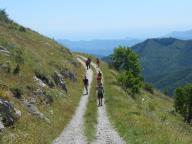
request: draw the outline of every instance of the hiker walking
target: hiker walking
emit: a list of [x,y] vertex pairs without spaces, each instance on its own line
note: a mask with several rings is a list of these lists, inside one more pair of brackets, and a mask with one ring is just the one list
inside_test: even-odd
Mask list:
[[100,64],[100,61],[97,57],[96,63],[98,68],[99,68]]
[[97,75],[97,84],[98,86],[101,82],[102,78],[102,73],[99,71]]
[[86,91],[86,96],[88,93],[88,88],[89,82],[86,76],[85,76],[83,80],[84,87]]
[[88,58],[85,62],[87,70],[89,69],[89,61]]
[[101,83],[97,86],[96,91],[97,89],[97,95],[99,103],[98,106],[102,106],[102,101],[104,94],[104,89],[102,85],[102,83]]
[[91,58],[88,58],[88,65],[90,69],[91,67]]

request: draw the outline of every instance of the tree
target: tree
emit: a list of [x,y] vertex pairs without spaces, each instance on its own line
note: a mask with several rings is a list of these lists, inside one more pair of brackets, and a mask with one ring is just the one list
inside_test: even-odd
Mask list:
[[177,112],[181,114],[184,118],[184,121],[187,121],[185,122],[190,123],[192,119],[192,84],[187,84],[189,85],[186,85],[182,87],[177,88],[175,92],[175,108]]
[[0,21],[5,22],[9,22],[10,21],[6,12],[5,9],[1,10],[0,8]]
[[[129,71],[122,71],[117,77],[118,82],[119,82],[122,87],[126,92],[131,94],[133,96],[137,93],[138,93],[141,86],[141,79],[140,77],[136,77]],[[130,92],[129,90],[130,88]]]
[[120,46],[114,50],[114,52],[111,57],[112,59],[112,64],[114,68],[120,72],[119,76],[117,78],[118,81],[124,90],[127,92],[131,91],[132,95],[134,95],[139,92],[139,88],[141,87],[141,83],[142,79],[140,74],[141,72],[141,67],[139,62],[138,55],[131,49],[127,47],[124,47]]

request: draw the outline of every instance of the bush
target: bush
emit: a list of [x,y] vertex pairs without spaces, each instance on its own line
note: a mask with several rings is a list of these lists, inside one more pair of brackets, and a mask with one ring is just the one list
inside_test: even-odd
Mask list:
[[[133,96],[137,93],[139,93],[139,90],[141,86],[141,81],[140,77],[135,77],[132,73],[128,71],[123,71],[125,72],[121,72],[117,77],[117,79],[122,88],[128,93],[129,93]],[[130,92],[129,90],[130,88]]]
[[19,26],[19,31],[24,32],[26,32],[26,28],[22,26]]
[[137,54],[130,49],[131,48],[125,47],[121,47],[120,45],[120,47],[115,49],[113,54],[111,56],[112,61],[112,65],[115,69],[119,71],[119,76],[117,76],[117,79],[119,83],[122,87],[127,93],[131,92],[131,96],[132,94],[133,96],[137,93],[138,93],[141,86],[142,77],[140,76],[141,70],[141,69]]
[[15,98],[20,99],[22,96],[23,92],[21,88],[17,87],[13,88],[10,89],[12,93]]
[[154,90],[153,85],[148,83],[144,83],[143,87],[144,89],[145,90],[152,94],[154,94]]
[[176,112],[180,113],[184,118],[184,121],[188,123],[190,123],[192,120],[192,84],[187,84],[189,85],[186,85],[182,87],[177,88],[175,92],[175,106]]
[[10,21],[6,12],[4,8],[3,10],[0,10],[0,22],[5,22],[6,23],[10,22]]
[[20,72],[20,65],[18,63],[15,69],[14,68],[13,74],[19,74]]

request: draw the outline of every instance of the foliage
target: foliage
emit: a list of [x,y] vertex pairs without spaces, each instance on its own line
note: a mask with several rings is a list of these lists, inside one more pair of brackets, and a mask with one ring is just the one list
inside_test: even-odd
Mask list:
[[10,89],[13,94],[14,97],[20,99],[22,96],[23,92],[23,88],[16,86],[18,87],[14,87]]
[[192,118],[192,84],[187,84],[189,85],[186,85],[182,87],[177,88],[175,92],[175,107],[176,111],[180,113],[184,118],[185,121],[189,123],[191,122]]
[[15,70],[14,68],[13,74],[19,74],[20,72],[20,66],[21,65],[17,64]]
[[182,119],[179,115],[172,113],[173,108],[173,103],[172,99],[160,93],[154,89],[154,94],[149,93],[141,89],[140,92],[137,96],[137,99],[134,99],[123,91],[122,88],[117,85],[116,75],[120,72],[115,71],[111,69],[103,62],[101,66],[103,73],[105,77],[105,102],[107,110],[110,120],[113,124],[113,125],[119,133],[121,137],[123,137],[126,143],[135,144],[192,144],[192,127],[184,123]]
[[115,68],[115,69],[119,70],[123,70],[130,71],[133,75],[138,76],[140,74],[141,70],[141,69],[138,59],[138,55],[134,52],[133,51],[133,50],[127,47],[124,47],[120,46],[114,50],[112,57],[112,63]]
[[10,22],[10,21],[6,12],[5,9],[1,10],[0,8],[0,22],[5,22],[6,23]]
[[178,87],[187,83],[192,83],[192,61],[191,57],[192,53],[191,47],[192,43],[192,40],[180,40],[172,38],[163,38],[159,39],[149,39],[143,42],[132,47],[134,51],[138,53],[140,57],[140,61],[143,68],[143,74],[146,81],[151,83],[156,87],[162,91],[166,89],[168,91],[168,95],[173,95],[174,90]]
[[22,26],[19,26],[19,31],[24,32],[26,32],[26,28]]
[[154,88],[152,84],[148,83],[144,83],[143,86],[144,90],[145,90],[151,93],[152,94],[154,94]]
[[111,57],[112,57],[112,64],[116,70],[120,71],[119,77],[118,75],[117,77],[118,81],[122,87],[126,92],[129,92],[128,88],[129,89],[131,90],[132,95],[134,95],[139,92],[139,88],[141,87],[141,81],[142,79],[140,75],[141,69],[138,59],[138,58],[137,54],[133,52],[130,48],[126,47],[124,47],[120,46],[114,50],[114,52]]
[[141,78],[139,77],[134,76],[130,71],[124,71],[120,73],[117,77],[117,79],[120,84],[124,90],[128,93],[129,93],[129,88],[131,91],[130,95],[131,93],[133,96],[137,93],[138,93],[141,86]]

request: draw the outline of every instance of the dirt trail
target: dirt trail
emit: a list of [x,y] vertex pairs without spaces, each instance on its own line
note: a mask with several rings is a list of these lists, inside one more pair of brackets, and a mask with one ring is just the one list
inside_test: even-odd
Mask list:
[[[97,124],[98,122],[96,129],[96,140],[92,143],[95,144],[126,144],[126,142],[121,138],[117,132],[112,126],[107,115],[106,107],[105,102],[104,100],[104,103],[102,107],[98,107],[98,115]],[[92,66],[96,69],[97,72],[100,71],[102,72],[99,68],[98,69],[96,64],[92,62]],[[86,60],[86,58],[81,56],[78,57],[80,57],[84,60]],[[104,80],[102,83],[104,84]]]
[[[75,113],[71,121],[70,122],[58,138],[54,140],[53,144],[86,144],[87,142],[87,140],[84,134],[83,123],[84,122],[83,117],[85,113],[87,106],[89,94],[88,95],[82,95],[79,105],[77,108]],[[90,90],[90,88],[93,76],[93,72],[90,68],[86,73],[87,77],[89,80],[89,85],[88,89]],[[85,68],[85,62],[78,58],[77,59]],[[83,93],[83,94],[85,93],[85,89]]]

